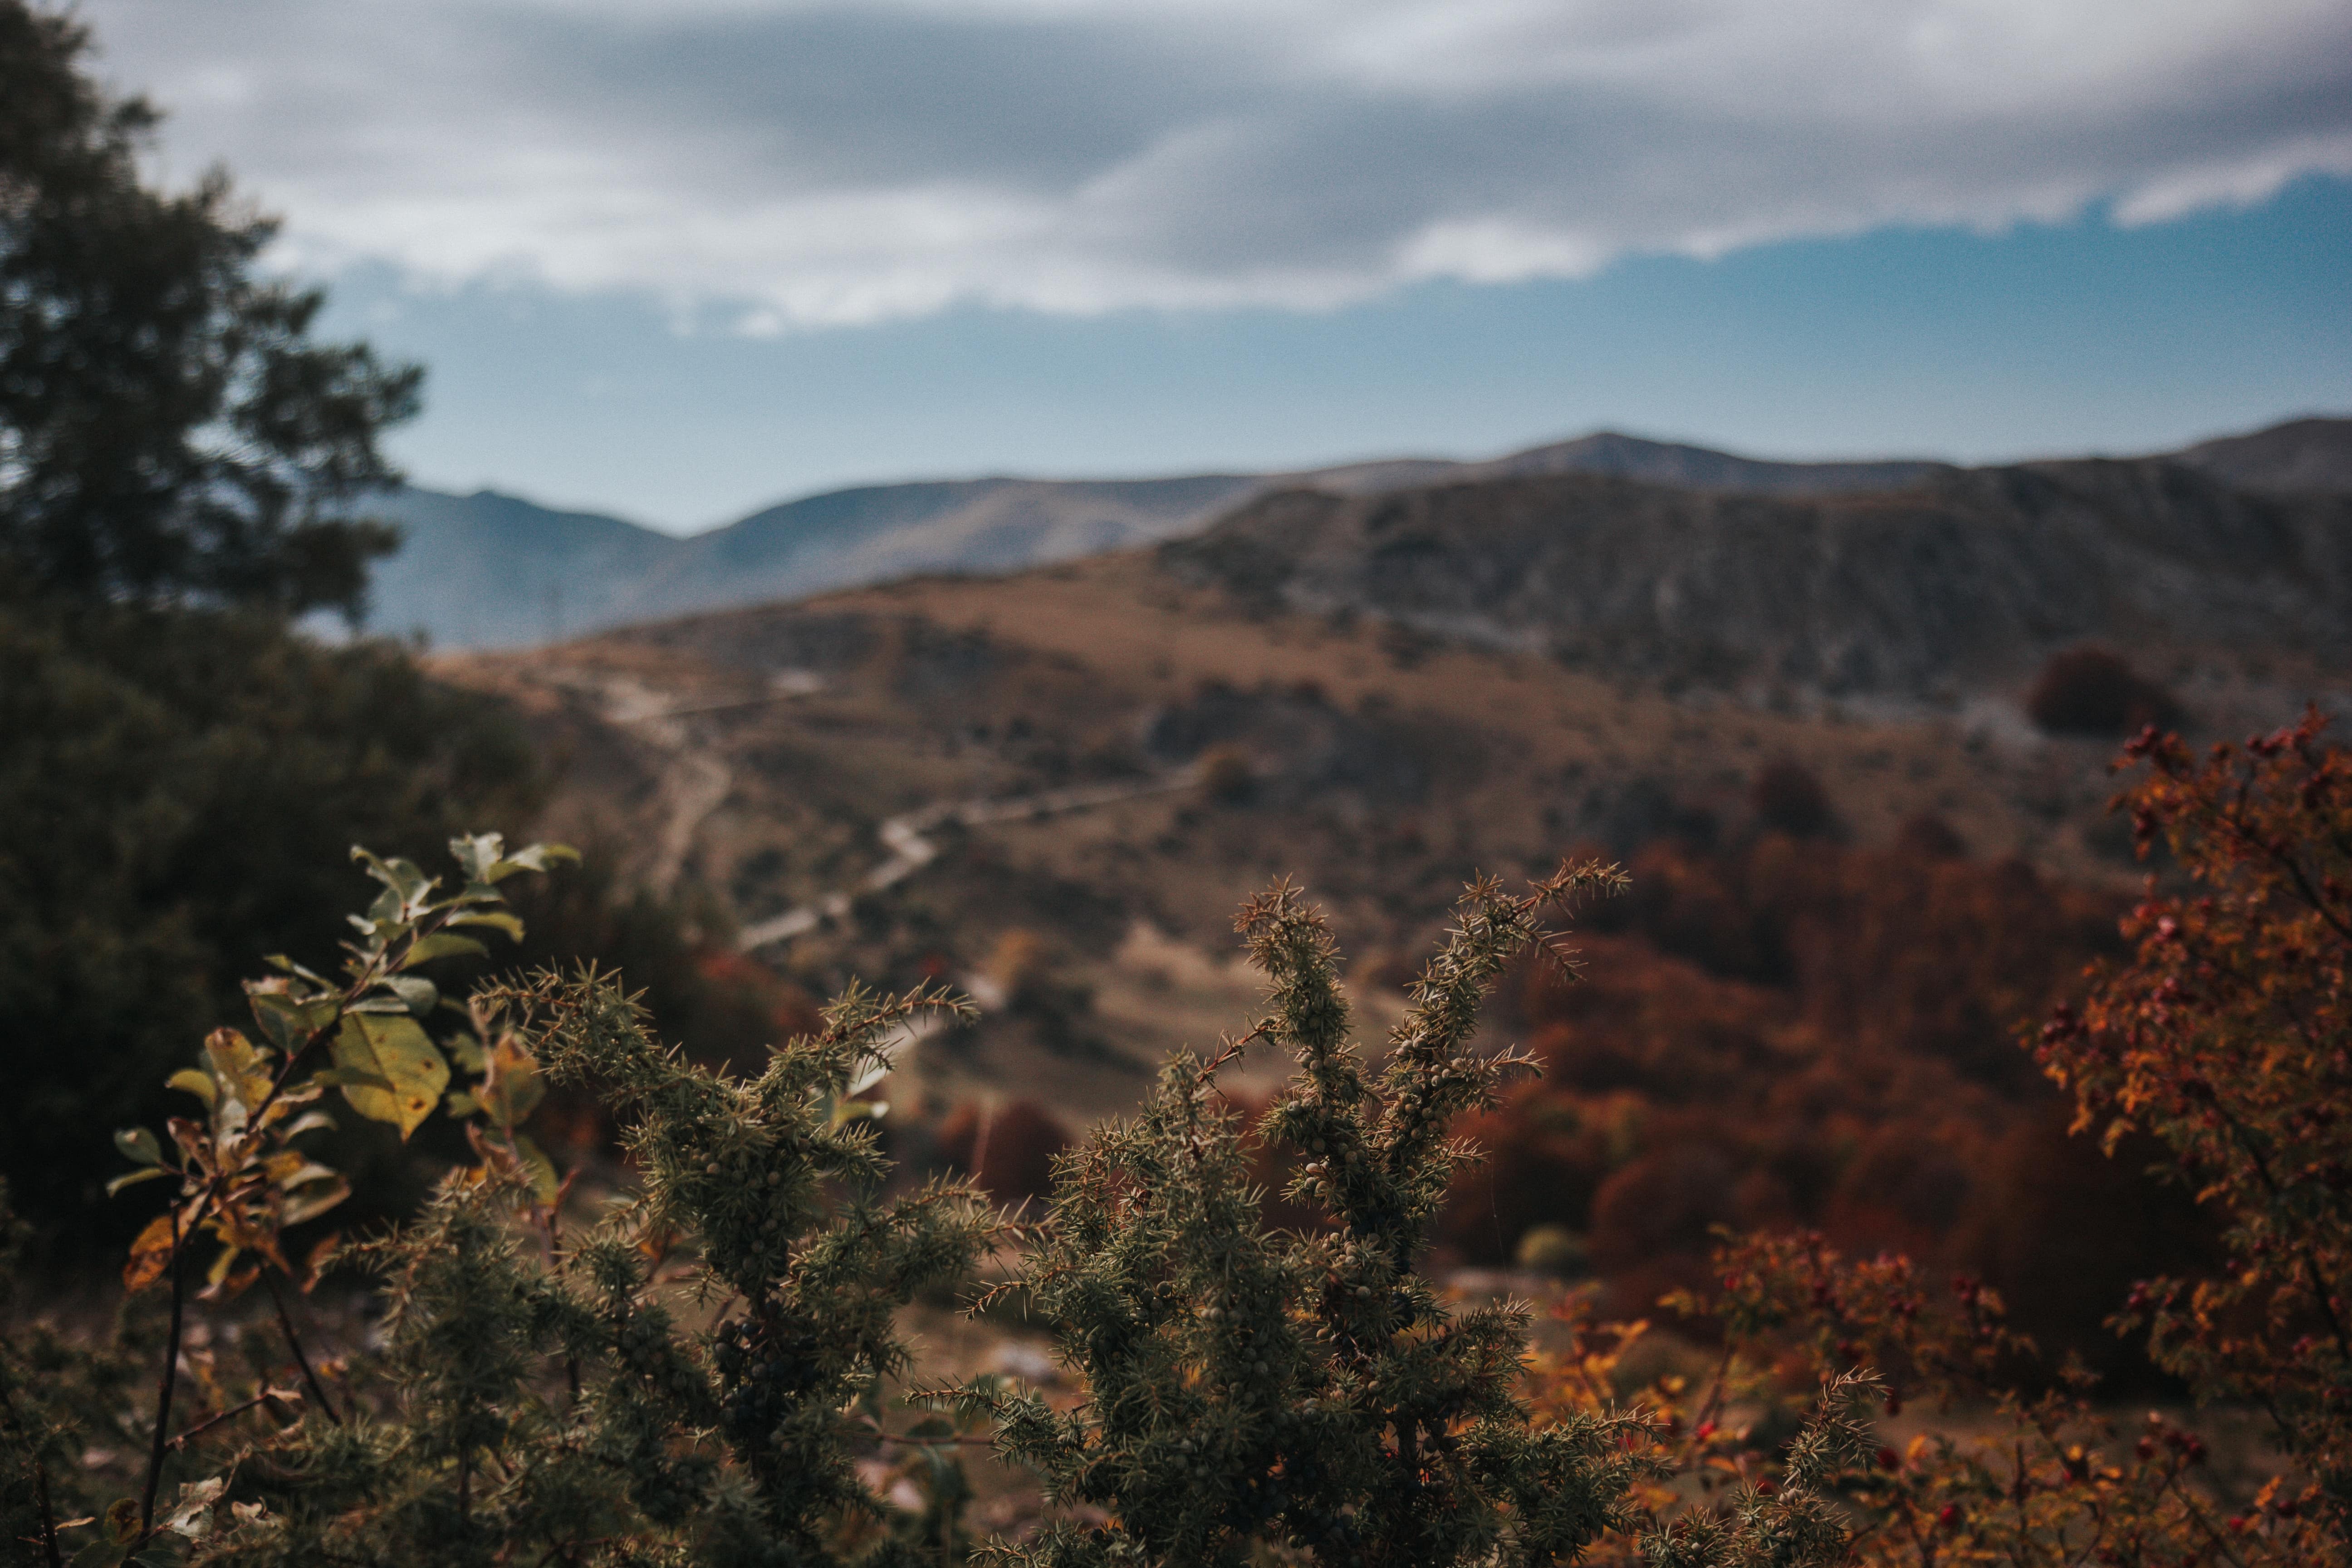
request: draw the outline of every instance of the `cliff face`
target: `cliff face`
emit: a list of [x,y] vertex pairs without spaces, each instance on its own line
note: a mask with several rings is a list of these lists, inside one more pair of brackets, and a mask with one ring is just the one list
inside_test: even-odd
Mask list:
[[2342,665],[2352,656],[2352,497],[2247,494],[2179,463],[2140,460],[2059,462],[1926,473],[1904,489],[1801,498],[1700,492],[1583,474],[1450,484],[1365,497],[1294,490],[1261,497],[1199,536],[1161,546],[1161,563],[1179,576],[1265,603],[1321,614],[1359,613],[1443,636],[1549,652],[1573,664],[1732,687],[1801,686],[1835,694],[1924,697],[2015,679],[2058,647],[2090,638],[2142,647],[2267,649]]

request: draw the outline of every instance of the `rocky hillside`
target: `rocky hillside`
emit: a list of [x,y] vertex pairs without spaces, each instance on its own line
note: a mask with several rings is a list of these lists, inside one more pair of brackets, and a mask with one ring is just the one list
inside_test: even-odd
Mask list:
[[[604,515],[555,511],[490,490],[463,497],[412,489],[394,494],[380,509],[407,534],[403,551],[374,573],[373,625],[398,635],[420,630],[436,647],[515,647],[664,616],[793,598],[927,572],[1003,573],[1193,534],[1233,508],[1299,488],[1356,497],[1491,480],[1592,474],[1694,491],[1795,499],[1911,489],[1968,489],[1962,470],[1930,461],[1776,462],[1602,431],[1480,462],[1402,458],[1275,475],[1213,474],[1154,479],[1063,480],[999,478],[857,487],[788,501],[692,538],[677,538]],[[2282,491],[2352,490],[2352,420],[2305,420],[2258,434],[2204,443],[2177,459],[2237,489]]]
[[2352,496],[2247,493],[2179,462],[2137,460],[2057,462],[1925,473],[1906,489],[1805,497],[1697,491],[1585,474],[1435,485],[1371,496],[1296,489],[1263,496],[1199,536],[1163,546],[1162,564],[1181,577],[1266,604],[1329,616],[1360,615],[1447,638],[1546,653],[1570,664],[1769,695],[1778,689],[1920,700],[2018,683],[2054,648],[2086,639],[2168,651],[2254,649],[2341,668],[2352,655]]
[[1784,494],[1895,487],[1944,469],[1927,462],[1781,463],[1604,432],[1476,463],[1409,458],[1276,475],[1208,474],[1154,479],[1048,480],[1003,477],[858,487],[793,500],[692,538],[677,538],[602,515],[555,511],[491,490],[463,497],[408,488],[380,509],[406,532],[403,551],[375,571],[373,624],[399,635],[421,629],[434,645],[455,647],[524,647],[595,629],[739,605],[773,602],[926,572],[1000,573],[1110,552],[1188,534],[1253,497],[1297,485],[1361,494],[1437,482],[1568,472],[1610,473],[1671,485]]

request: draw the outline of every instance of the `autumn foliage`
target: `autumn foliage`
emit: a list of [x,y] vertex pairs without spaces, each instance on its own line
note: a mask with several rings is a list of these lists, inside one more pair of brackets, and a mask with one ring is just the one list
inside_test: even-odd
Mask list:
[[[1042,1115],[964,1164],[1046,1161],[1054,1205],[1030,1226],[996,1225],[961,1185],[893,1186],[877,1132],[885,1041],[942,996],[846,994],[751,1079],[699,1068],[654,1038],[641,1005],[597,974],[542,973],[450,1003],[426,976],[518,925],[497,886],[561,853],[461,839],[454,894],[404,861],[366,859],[382,889],[336,981],[290,964],[248,988],[257,1032],[220,1031],[171,1082],[190,1113],[118,1135],[123,1189],[173,1197],[131,1250],[131,1313],[111,1346],[77,1345],[43,1324],[0,1344],[0,1510],[53,1564],[494,1562],[951,1563],[973,1553],[961,1450],[988,1444],[1045,1482],[1036,1532],[984,1550],[1034,1563],[1584,1561],[1613,1567],[2324,1568],[2352,1550],[2352,1206],[2345,970],[2352,949],[2352,767],[2318,719],[2201,755],[2151,730],[2129,747],[2121,808],[2168,867],[2105,942],[2100,905],[1920,829],[1874,851],[1762,837],[1727,850],[1654,846],[1612,921],[1569,968],[1512,965],[1562,948],[1538,919],[1560,895],[1623,886],[1597,865],[1517,896],[1475,885],[1377,1063],[1355,1044],[1330,932],[1286,887],[1251,904],[1241,923],[1269,984],[1267,1014],[1213,1059],[1177,1058],[1139,1115],[1069,1148]],[[1014,1239],[993,1291],[1053,1335],[1073,1397],[982,1379],[887,1397],[909,1363],[897,1313]],[[441,1116],[471,1152],[413,1223],[356,1247],[318,1236],[348,1191],[322,1137],[330,1110],[412,1134]],[[568,1184],[525,1129],[550,1082],[595,1095],[625,1125],[632,1179],[594,1220],[564,1218]],[[1604,1280],[1557,1291],[1539,1354],[1522,1303],[1469,1301],[1424,1266],[1533,1226]],[[376,1346],[328,1333],[311,1289],[334,1260],[375,1272]],[[1297,1071],[1264,1106],[1228,1101],[1216,1071],[1245,1048],[1286,1049]],[[1478,1040],[1480,1002],[1507,984],[1534,1052],[1496,1055]],[[2084,1321],[2137,1358],[2095,1365]]]
[[1054,1161],[1073,1144],[1070,1134],[1051,1113],[1032,1100],[1021,1100],[999,1107],[970,1101],[958,1106],[941,1121],[934,1136],[938,1151],[951,1168],[967,1173],[973,1184],[1008,1206],[1042,1201],[1051,1193]]
[[[2086,994],[2024,1041],[2071,1101],[2076,1142],[2168,1181],[2202,1220],[2194,1266],[2116,1293],[2108,1324],[2188,1392],[2195,1413],[2124,1412],[2081,1361],[2022,1331],[2002,1292],[1981,1279],[1888,1250],[1843,1249],[1820,1229],[1726,1234],[1703,1283],[1662,1301],[1685,1331],[1711,1335],[1722,1347],[1711,1378],[1657,1377],[1644,1389],[1702,1491],[1776,1466],[1776,1436],[1821,1381],[1863,1370],[1876,1380],[1888,1426],[1871,1459],[1838,1478],[1860,1563],[1925,1568],[1950,1563],[2321,1568],[2352,1553],[2352,1356],[2347,1355],[2347,1268],[2352,1268],[2352,1148],[2347,1148],[2347,963],[2352,938],[2352,759],[2323,743],[2316,712],[2294,728],[2199,754],[2151,728],[2126,751],[2137,780],[2118,800],[2144,847],[2165,844],[2186,881],[2150,889],[2124,922],[2130,947],[2091,966]],[[1601,1321],[1589,1294],[1562,1304],[1567,1347],[1544,1358],[1540,1372],[1551,1406],[1573,1413],[1624,1394],[1622,1370],[1650,1325]],[[1644,1500],[1670,1516],[1688,1497],[1661,1486]],[[1631,1544],[1612,1539],[1597,1556],[1631,1560]]]
[[2147,1334],[2152,1356],[2205,1399],[2260,1408],[2343,1540],[2352,1530],[2352,756],[2321,742],[2325,721],[2315,709],[2295,727],[2196,756],[2175,737],[2147,731],[2126,752],[2146,772],[2126,800],[2141,843],[2162,840],[2195,881],[2192,891],[2150,895],[2131,912],[2132,960],[2102,968],[2086,1005],[2053,1016],[2038,1046],[2043,1068],[2076,1099],[2075,1128],[2113,1145],[2136,1132],[2159,1141],[2201,1205],[2221,1219],[2221,1265],[2200,1277],[2156,1279],[2134,1289],[2120,1321]]
[[2200,1232],[2185,1197],[2149,1194],[2133,1165],[2127,1168],[2066,1136],[2067,1107],[2016,1044],[2016,1027],[2078,991],[2084,963],[2116,951],[2120,900],[2053,883],[2019,861],[1968,858],[1948,828],[1929,820],[1881,848],[1798,842],[1778,833],[1722,847],[1664,840],[1634,858],[1630,895],[1593,911],[1600,933],[1579,935],[1584,977],[1573,986],[1532,965],[1518,979],[1515,1024],[1546,1071],[1465,1130],[1488,1154],[1459,1177],[1441,1237],[1465,1262],[1507,1262],[1529,1226],[1556,1226],[1585,1237],[1593,1268],[1612,1284],[1612,1310],[1645,1315],[1661,1292],[1706,1280],[1715,1228],[1817,1228],[1851,1253],[1898,1250],[1942,1268],[1971,1268],[2008,1291],[2019,1318],[2047,1342],[2078,1347],[2110,1372],[2145,1365],[2101,1325],[2131,1279],[2193,1255]]

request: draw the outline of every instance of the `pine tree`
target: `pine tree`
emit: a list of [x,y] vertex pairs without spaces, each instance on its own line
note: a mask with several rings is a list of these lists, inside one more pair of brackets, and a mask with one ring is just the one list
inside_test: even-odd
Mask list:
[[[1533,1066],[1517,1054],[1478,1055],[1471,1041],[1482,996],[1513,954],[1546,940],[1542,910],[1570,895],[1617,889],[1621,874],[1594,866],[1566,871],[1518,898],[1485,880],[1466,891],[1451,940],[1422,974],[1376,1078],[1351,1040],[1334,941],[1322,918],[1286,884],[1249,904],[1237,923],[1271,986],[1270,1014],[1214,1058],[1174,1059],[1136,1119],[1108,1127],[1061,1163],[1053,1215],[1016,1281],[1086,1384],[1087,1404],[1069,1413],[982,1386],[965,1400],[1000,1418],[1003,1451],[1041,1471],[1065,1516],[1005,1560],[1048,1568],[1118,1563],[1244,1564],[1269,1549],[1367,1565],[1567,1561],[1626,1515],[1643,1424],[1635,1415],[1583,1413],[1537,1431],[1518,1398],[1528,1311],[1515,1304],[1452,1311],[1414,1268],[1453,1169],[1471,1153],[1448,1137],[1454,1117],[1489,1103],[1504,1076]],[[1249,1175],[1251,1144],[1261,1138],[1305,1156],[1288,1198],[1321,1208],[1328,1227],[1307,1235],[1267,1230]],[[1261,1040],[1295,1056],[1298,1072],[1253,1129],[1220,1100],[1216,1071]]]
[[310,342],[322,297],[254,274],[274,225],[242,210],[219,174],[187,193],[166,194],[142,184],[137,160],[159,117],[142,100],[115,100],[81,68],[88,33],[68,17],[0,0],[0,583],[94,602],[237,604],[292,614],[323,605],[356,612],[364,599],[366,563],[394,547],[393,530],[347,515],[353,500],[394,478],[375,447],[377,432],[414,413],[421,371],[381,366],[363,345]]

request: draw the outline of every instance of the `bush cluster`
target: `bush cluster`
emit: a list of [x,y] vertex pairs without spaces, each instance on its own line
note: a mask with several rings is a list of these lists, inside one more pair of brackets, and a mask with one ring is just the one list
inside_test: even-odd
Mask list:
[[[1530,1358],[1528,1307],[1454,1300],[1423,1271],[1448,1194],[1476,1151],[1458,1132],[1538,1061],[1474,1046],[1482,999],[1521,953],[1562,953],[1543,919],[1565,897],[1617,889],[1622,874],[1590,865],[1517,895],[1475,884],[1376,1062],[1354,1040],[1330,931],[1286,886],[1252,901],[1239,923],[1269,984],[1266,1014],[1212,1057],[1172,1059],[1136,1117],[1100,1128],[1055,1160],[1050,1213],[1012,1227],[952,1183],[890,1192],[876,1127],[890,1040],[942,995],[846,994],[751,1076],[696,1066],[653,1037],[642,1006],[594,969],[539,973],[446,999],[427,973],[520,928],[500,888],[564,853],[460,838],[454,891],[404,859],[362,858],[381,886],[335,978],[289,958],[247,990],[256,1034],[217,1029],[170,1082],[186,1113],[117,1133],[121,1190],[170,1194],[131,1247],[122,1331],[97,1348],[38,1327],[0,1342],[0,1528],[49,1563],[918,1563],[969,1556],[1048,1565],[1593,1563],[1702,1568],[1982,1562],[2318,1568],[2352,1547],[2352,1360],[2344,1339],[2352,1243],[2341,1019],[2352,952],[2352,759],[2320,744],[2319,721],[2200,758],[2160,736],[2135,743],[2134,823],[2205,886],[2135,910],[2130,942],[2031,1043],[2107,1148],[2142,1138],[2188,1180],[2216,1223],[2212,1268],[2136,1287],[2116,1322],[2201,1403],[2263,1422],[2267,1447],[2218,1443],[2166,1414],[2118,1425],[2080,1366],[2046,1361],[1993,1287],[1801,1232],[1725,1237],[1706,1281],[1666,1303],[1722,1346],[1714,1373],[1628,1386],[1644,1324],[1599,1321],[1590,1290],[1562,1300],[1550,1351]],[[914,1388],[899,1310],[997,1249],[996,1282],[978,1307],[1012,1300],[1054,1337],[1073,1395],[983,1379]],[[340,1114],[409,1135],[441,1116],[471,1150],[415,1220],[355,1246],[318,1234],[350,1190],[319,1142]],[[550,1084],[595,1092],[623,1125],[634,1181],[582,1225],[565,1217],[570,1184],[525,1127]],[[1043,1481],[1045,1518],[1021,1540],[973,1542],[961,1451],[983,1442]],[[320,1353],[317,1281],[354,1268],[374,1278],[379,1349]],[[1217,1088],[1221,1069],[1259,1048],[1290,1055],[1296,1071],[1269,1104],[1244,1110]],[[1966,1405],[1958,1429],[1897,1439],[1883,1422]],[[1289,1172],[1278,1200],[1259,1181],[1270,1159]]]
[[237,980],[255,952],[282,952],[313,965],[328,964],[349,894],[343,851],[356,839],[411,858],[428,854],[473,820],[523,814],[541,789],[536,763],[502,704],[433,683],[399,650],[372,644],[322,648],[270,616],[0,597],[0,1011],[12,1035],[13,1091],[0,1105],[0,1168],[23,1212],[53,1244],[77,1237],[114,1239],[99,1190],[108,1173],[82,1129],[161,1119],[163,1071],[191,1039],[243,1011]]
[[2109,1374],[2158,1381],[2144,1357],[2103,1325],[2131,1279],[2200,1262],[2210,1233],[2184,1194],[2150,1190],[2138,1175],[2157,1152],[2137,1142],[2112,1161],[2067,1133],[2070,1108],[2015,1044],[2015,1024],[2076,993],[2084,964],[2124,951],[2116,928],[2126,900],[2055,884],[2019,862],[1969,859],[1943,824],[1924,820],[1885,847],[1802,844],[1771,834],[1743,843],[1654,842],[1633,858],[1632,894],[1595,909],[1587,978],[1569,986],[1536,965],[1512,976],[1502,1000],[1545,1075],[1507,1090],[1496,1109],[1465,1126],[1489,1155],[1458,1178],[1438,1238],[1452,1256],[1481,1266],[1509,1262],[1530,1226],[1556,1226],[1583,1239],[1617,1311],[1644,1315],[1660,1293],[1712,1279],[1713,1227],[1817,1229],[1853,1256],[1895,1248],[1931,1267],[1974,1271],[2002,1289],[2021,1327],[2054,1349],[2075,1350]]
[[[404,858],[361,858],[381,886],[335,978],[289,958],[246,989],[257,1034],[220,1028],[169,1085],[194,1112],[118,1133],[125,1192],[163,1183],[172,1201],[139,1232],[123,1273],[132,1312],[114,1347],[92,1352],[42,1332],[0,1355],[8,1470],[0,1526],[52,1560],[90,1563],[892,1563],[960,1559],[969,1548],[959,1420],[892,1407],[884,1394],[908,1368],[895,1314],[926,1286],[963,1276],[1006,1231],[964,1186],[934,1183],[889,1197],[876,1129],[887,1042],[940,994],[885,999],[853,989],[749,1078],[693,1065],[653,1037],[641,1005],[592,968],[491,984],[458,1003],[427,975],[521,930],[500,885],[562,858],[553,847],[508,853],[495,836],[457,840],[454,892]],[[1483,883],[1465,900],[1461,931],[1424,974],[1379,1076],[1360,1066],[1321,919],[1284,889],[1253,904],[1242,922],[1273,985],[1272,1012],[1245,1037],[1294,1052],[1299,1076],[1252,1129],[1217,1106],[1216,1061],[1177,1060],[1138,1121],[1103,1130],[1056,1162],[1055,1203],[1003,1284],[1057,1332],[1089,1395],[1071,1410],[983,1379],[922,1397],[994,1422],[998,1450],[1044,1474],[1057,1517],[1012,1555],[1043,1563],[1235,1563],[1308,1550],[1391,1563],[1561,1561],[1635,1521],[1626,1500],[1659,1462],[1640,1414],[1607,1412],[1536,1426],[1519,1395],[1524,1309],[1453,1310],[1416,1268],[1450,1172],[1466,1154],[1449,1129],[1523,1061],[1469,1049],[1480,1000],[1513,952],[1542,941],[1545,905],[1616,876],[1589,868],[1516,899]],[[355,1247],[318,1233],[351,1186],[320,1155],[338,1113],[383,1124],[404,1140],[438,1115],[461,1126],[470,1152],[411,1223]],[[1824,1563],[1842,1539],[1819,1485],[1857,1429],[1834,1398],[1775,1496],[1751,1490],[1726,1518],[1657,1533],[1675,1562],[1728,1563],[1780,1540]],[[569,1183],[524,1127],[551,1085],[593,1089],[621,1121],[635,1186],[584,1228],[562,1228]],[[382,1349],[324,1356],[298,1325],[305,1295],[338,1268],[376,1279]],[[1265,1141],[1312,1152],[1287,1197],[1326,1213],[1317,1234],[1266,1229],[1251,1151]],[[921,1480],[914,1510],[877,1500],[876,1476]],[[124,1396],[142,1366],[160,1369],[144,1418]],[[270,1301],[262,1323],[231,1306],[255,1290]]]
[[2133,733],[2147,726],[2168,727],[2179,722],[2182,714],[2178,700],[2167,690],[2138,674],[2124,658],[2109,649],[2086,645],[2059,652],[2045,663],[2026,697],[2026,711],[2035,724],[2049,733],[2111,739]]

